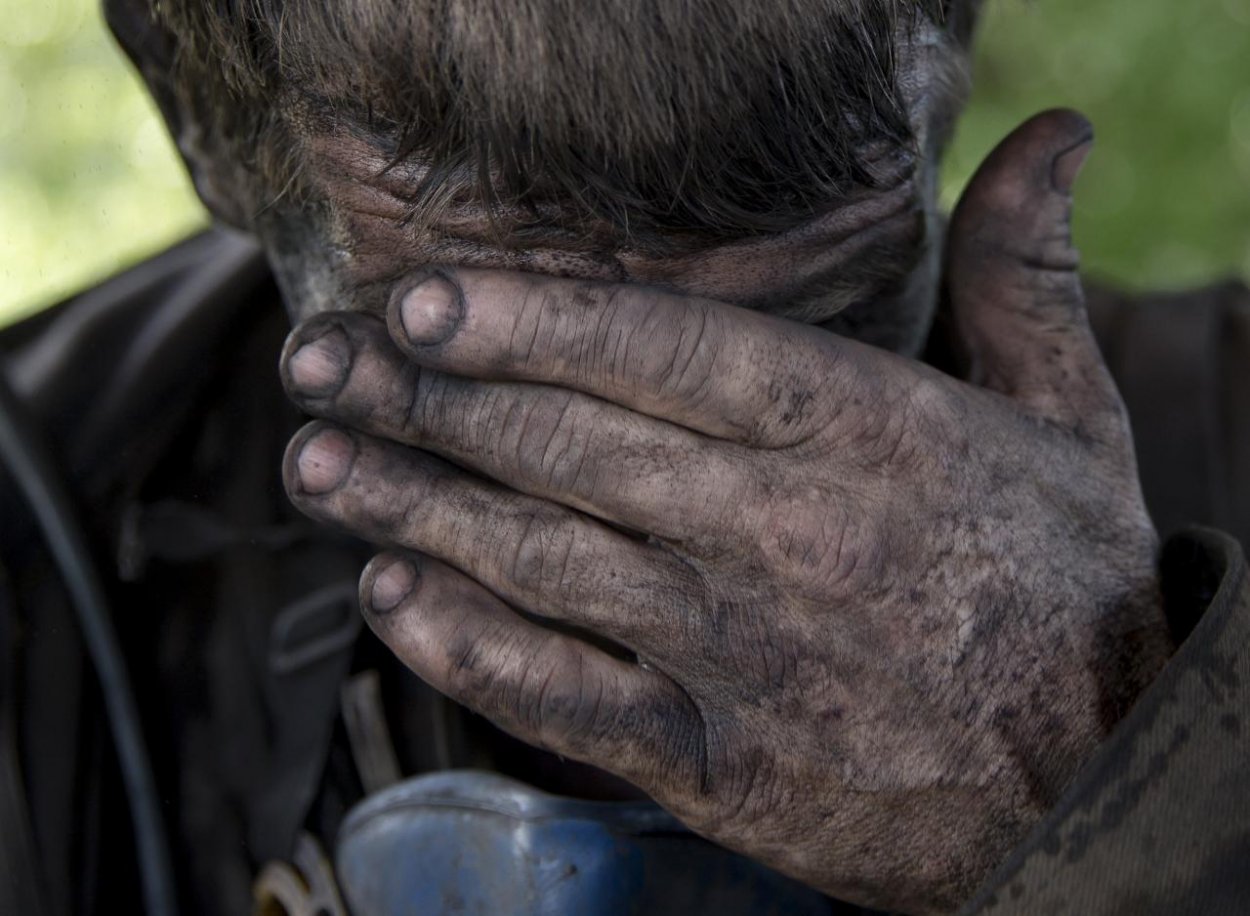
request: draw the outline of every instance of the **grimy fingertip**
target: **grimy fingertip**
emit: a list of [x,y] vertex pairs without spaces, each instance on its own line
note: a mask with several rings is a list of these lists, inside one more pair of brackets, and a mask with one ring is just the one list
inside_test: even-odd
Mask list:
[[284,360],[284,376],[289,392],[298,398],[322,400],[334,397],[345,385],[351,369],[353,350],[350,340],[340,325],[331,325],[321,329],[319,334],[297,343],[296,347]]
[[465,312],[463,293],[447,274],[441,271],[431,271],[410,280],[396,289],[388,309],[388,326],[398,343],[406,342],[415,347],[433,346],[446,342],[459,328]]
[[378,616],[383,616],[391,613],[413,594],[420,580],[420,572],[412,561],[399,555],[386,553],[378,555],[366,568],[361,581],[361,607],[368,613]]
[[304,497],[322,497],[339,488],[348,478],[357,456],[356,439],[346,431],[324,421],[315,421],[297,432],[288,445],[283,460],[283,476],[289,495]]

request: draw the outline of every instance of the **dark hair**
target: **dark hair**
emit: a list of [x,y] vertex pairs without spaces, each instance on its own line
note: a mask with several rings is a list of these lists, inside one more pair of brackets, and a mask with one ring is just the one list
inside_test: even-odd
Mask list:
[[875,184],[874,154],[910,148],[911,130],[896,76],[899,43],[923,20],[958,32],[965,28],[947,0],[611,0],[145,0],[167,39],[168,102],[194,119],[215,156],[234,157],[264,196],[307,194],[300,137],[327,125],[364,136],[394,164],[420,161],[424,169],[411,201],[417,218],[454,199],[539,209],[558,207],[563,219],[604,220],[636,237],[677,233],[735,237],[787,229],[856,187]]

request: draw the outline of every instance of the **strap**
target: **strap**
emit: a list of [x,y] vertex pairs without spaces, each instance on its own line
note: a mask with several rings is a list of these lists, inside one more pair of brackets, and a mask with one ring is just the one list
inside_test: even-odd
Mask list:
[[252,916],[348,916],[335,879],[332,867],[322,848],[315,838],[304,832],[297,838],[293,864],[276,861],[267,862],[253,886],[254,907]]
[[383,703],[380,679],[377,670],[368,670],[353,676],[342,685],[340,703],[342,716],[357,769],[366,795],[380,791],[400,781],[401,773],[387,721]]
[[[196,851],[182,861],[205,911],[241,912],[250,879],[248,856],[286,857],[319,791],[338,712],[339,687],[348,670],[359,625],[354,588],[361,562],[357,549],[330,538],[308,539],[281,495],[275,460],[296,420],[272,368],[288,327],[265,259],[253,242],[212,230],[60,307],[34,325],[0,333],[0,349],[9,350],[17,382],[42,426],[61,448],[76,494],[95,510],[92,531],[119,555],[125,600],[146,611],[160,609],[160,627],[135,626],[126,646],[147,686],[149,726],[177,792],[177,837]],[[70,824],[47,816],[48,798],[64,799],[65,812],[74,816],[82,798],[57,789],[47,772],[26,770],[38,840],[76,833],[86,845],[97,831],[76,815]],[[105,843],[101,848],[102,870],[120,875],[129,850]],[[80,863],[73,859],[64,868],[48,865],[50,899],[63,895],[62,871],[77,880]],[[40,600],[28,569],[15,566],[23,608]],[[36,739],[54,727],[76,733],[77,706],[72,715],[32,726]],[[53,666],[22,653],[31,672],[47,678]],[[4,542],[26,543],[7,516]],[[160,701],[162,691],[180,693],[176,708]],[[23,754],[30,755],[31,734],[22,732]],[[79,758],[70,746],[55,763]],[[0,913],[33,911],[0,904]]]

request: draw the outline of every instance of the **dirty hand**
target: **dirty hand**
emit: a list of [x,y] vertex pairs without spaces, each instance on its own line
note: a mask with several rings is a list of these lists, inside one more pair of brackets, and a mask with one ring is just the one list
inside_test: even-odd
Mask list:
[[1165,661],[1170,649],[1158,591],[1155,532],[1143,506],[1124,409],[1088,329],[1068,226],[1071,182],[1089,147],[1088,124],[1069,112],[1034,118],[991,155],[966,194],[950,226],[948,277],[957,326],[975,367],[975,384],[847,339],[728,305],[638,288],[478,270],[433,273],[394,297],[388,326],[363,314],[318,315],[293,332],[283,374],[296,402],[319,418],[292,441],[286,471],[290,495],[304,511],[390,547],[367,568],[360,591],[369,624],[406,664],[432,685],[527,741],[627,777],[699,832],[848,901],[921,913],[954,909],[1042,814]]

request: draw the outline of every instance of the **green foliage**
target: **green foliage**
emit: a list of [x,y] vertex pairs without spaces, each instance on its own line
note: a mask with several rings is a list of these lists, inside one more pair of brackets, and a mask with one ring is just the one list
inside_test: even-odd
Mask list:
[[1089,272],[1134,290],[1183,287],[1237,274],[1250,278],[1250,0],[989,0],[976,68],[974,97],[947,162],[946,201],[951,204],[982,157],[1002,136],[1031,113],[1059,105],[1077,108],[1093,120],[1099,140],[1076,189],[1075,234]]
[[[980,43],[974,98],[948,161],[945,198],[951,203],[983,155],[1023,117],[1047,107],[1064,104],[1084,110],[1099,129],[1099,146],[1078,188],[1077,235],[1090,271],[1134,288],[1187,285],[1234,273],[1250,275],[1250,0],[992,0]],[[150,103],[103,29],[95,0],[0,0],[0,279],[0,324],[28,313],[149,254],[207,222]]]
[[157,250],[206,222],[155,112],[138,81],[106,33],[96,0],[0,0],[0,237],[0,325],[85,286]]

